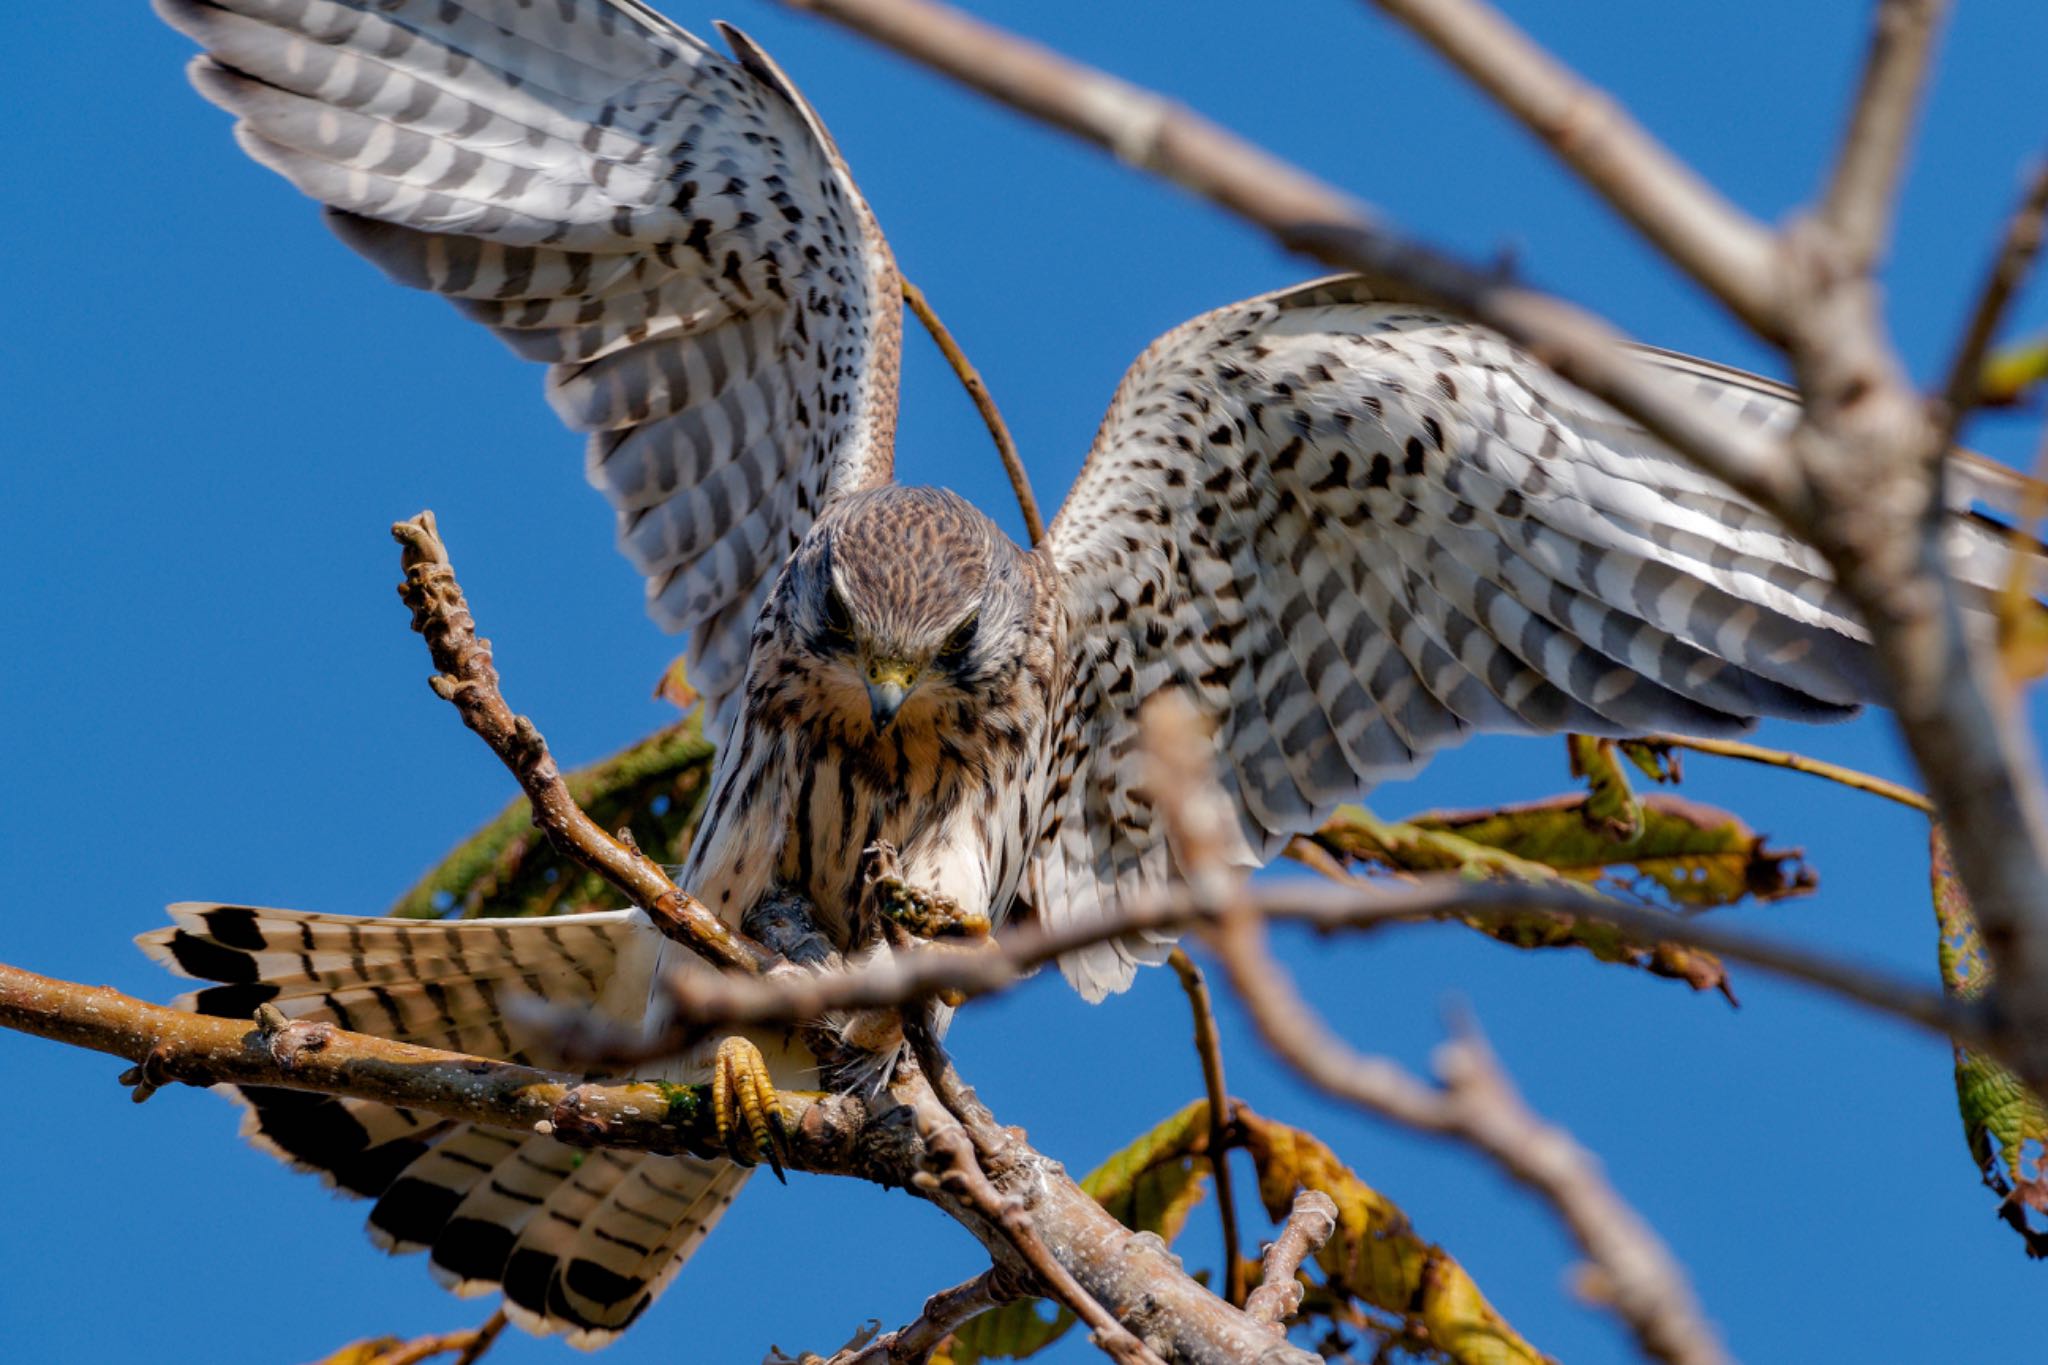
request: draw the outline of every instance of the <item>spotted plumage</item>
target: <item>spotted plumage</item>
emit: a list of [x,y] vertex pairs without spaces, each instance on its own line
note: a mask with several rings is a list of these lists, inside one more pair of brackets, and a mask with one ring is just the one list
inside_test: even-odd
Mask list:
[[[1172,875],[1138,766],[1137,708],[1161,689],[1182,689],[1214,725],[1219,766],[1241,813],[1237,857],[1255,864],[1345,800],[1479,731],[1724,734],[1766,716],[1837,718],[1875,695],[1866,635],[1817,556],[1754,508],[1490,333],[1352,280],[1329,280],[1229,306],[1176,328],[1131,367],[1044,547],[1026,552],[955,495],[892,484],[900,287],[888,249],[823,126],[766,56],[729,28],[727,59],[633,0],[155,0],[160,13],[204,46],[193,80],[234,115],[243,148],[327,206],[330,227],[402,283],[443,295],[534,361],[564,422],[588,436],[586,473],[610,501],[658,622],[690,633],[691,677],[712,706],[721,754],[684,883],[735,926],[760,903],[807,899],[839,949],[865,952],[854,911],[862,850],[881,839],[900,849],[905,881],[995,921],[1024,910],[1057,924],[1093,920]],[[639,1316],[730,1200],[746,1172],[726,1162],[595,1154],[363,1102],[245,1090],[251,1137],[373,1205],[371,1235],[389,1250],[427,1249],[435,1273],[460,1293],[500,1286],[521,1325],[598,1345]],[[269,1002],[291,1015],[489,1055],[516,1056],[502,1006],[518,990],[638,1023],[657,970],[695,965],[636,912],[443,926],[192,905],[143,945],[173,969],[214,982],[185,1003],[232,1016]],[[1968,583],[2002,582],[2009,542],[1963,512],[2013,501],[2014,476],[1966,458],[1954,462],[1953,562]],[[1782,432],[1797,418],[1794,396],[1767,381],[1658,351],[1640,359],[1743,424]],[[1120,989],[1167,945],[1140,938],[1073,955],[1062,970],[1089,999]],[[787,1082],[812,1064],[784,1039],[759,1040]],[[701,1080],[701,1056],[678,1059],[667,1075]]]

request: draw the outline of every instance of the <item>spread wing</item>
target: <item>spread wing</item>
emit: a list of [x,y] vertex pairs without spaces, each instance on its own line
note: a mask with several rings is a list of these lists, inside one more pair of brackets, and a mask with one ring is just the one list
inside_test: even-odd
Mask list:
[[901,314],[889,250],[826,132],[780,72],[744,37],[727,28],[731,60],[632,0],[155,0],[160,15],[207,49],[190,70],[199,91],[234,114],[242,147],[327,207],[330,227],[400,283],[444,295],[527,358],[548,363],[547,394],[564,423],[588,435],[587,475],[618,511],[620,548],[647,578],[650,613],[666,628],[691,631],[692,682],[715,701],[741,682],[757,608],[781,563],[830,497],[889,479]]
[[[1138,773],[1136,710],[1147,696],[1178,686],[1215,725],[1221,777],[1241,809],[1242,860],[1259,863],[1378,781],[1406,773],[1475,730],[1626,735],[1666,729],[1707,736],[1741,730],[1760,717],[1837,718],[1875,695],[1865,636],[1816,553],[1632,424],[1477,327],[1336,279],[1253,300],[1199,318],[1156,342],[1126,376],[1048,542],[1060,578],[1074,666],[1040,847],[1024,879],[1024,899],[1049,920],[1090,919],[1166,877],[1169,863]],[[1698,387],[1735,420],[1782,428],[1797,419],[1795,396],[1769,381],[1667,353],[1644,351],[1645,360]],[[1127,985],[1136,961],[1157,959],[1163,944],[1111,943],[1062,965],[1090,997]],[[1956,537],[1979,581],[1995,582],[2006,541],[1959,516]],[[1993,469],[1970,463],[1958,499],[1999,499]]]

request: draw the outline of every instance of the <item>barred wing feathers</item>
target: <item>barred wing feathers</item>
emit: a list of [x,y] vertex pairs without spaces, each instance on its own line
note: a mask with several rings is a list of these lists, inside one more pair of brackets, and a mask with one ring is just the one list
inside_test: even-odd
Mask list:
[[[245,1086],[233,1092],[246,1108],[242,1132],[256,1145],[348,1194],[374,1201],[367,1228],[375,1244],[392,1253],[426,1250],[434,1277],[460,1295],[503,1289],[507,1314],[533,1333],[564,1333],[574,1345],[602,1346],[644,1311],[718,1220],[749,1173],[726,1161],[577,1150],[552,1139],[445,1120],[432,1114],[363,1100]],[[204,903],[171,906],[172,925],[137,939],[148,956],[181,975],[213,982],[175,1002],[203,1013],[244,1020],[265,1003],[292,1017],[418,1044],[523,1061],[507,1030],[504,1004],[517,993],[541,996],[560,1007],[586,1006],[640,1019],[661,937],[638,911],[612,911],[544,918],[455,921],[383,920]]]
[[766,56],[731,29],[731,60],[632,0],[155,0],[160,15],[207,49],[190,71],[199,91],[237,116],[237,139],[251,155],[327,206],[330,227],[398,282],[445,296],[527,358],[548,363],[547,396],[566,425],[588,435],[587,476],[617,510],[621,549],[647,580],[650,613],[666,628],[691,631],[692,683],[716,702],[741,682],[757,609],[783,560],[831,496],[890,478],[901,317],[894,267],[881,235],[822,125]]
[[[1241,812],[1240,860],[1258,864],[1340,804],[1478,730],[1626,735],[1665,729],[1706,736],[1743,730],[1761,716],[1834,719],[1876,696],[1865,635],[1816,552],[1618,415],[1519,354],[1494,333],[1335,279],[1252,300],[1199,318],[1157,341],[1126,375],[1048,542],[1064,598],[1073,673],[1047,794],[1045,838],[1025,878],[1023,898],[1051,921],[1090,920],[1165,878],[1168,858],[1137,768],[1136,715],[1145,697],[1178,686],[1216,727],[1218,767]],[[1701,388],[1739,420],[1783,427],[1797,417],[1792,395],[1767,381],[1663,352],[1644,357]],[[1166,945],[1126,940],[1065,961],[1067,976],[1090,998],[1121,988]],[[2006,554],[1998,535],[1956,519],[1967,570],[1988,583]],[[1997,477],[1967,464],[1957,499],[1987,496]]]

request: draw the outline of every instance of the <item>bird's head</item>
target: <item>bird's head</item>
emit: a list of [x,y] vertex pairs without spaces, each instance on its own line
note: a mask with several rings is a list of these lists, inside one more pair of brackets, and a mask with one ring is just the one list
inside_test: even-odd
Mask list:
[[838,710],[863,712],[876,734],[952,702],[979,700],[1008,682],[1023,661],[1033,607],[1033,590],[1024,555],[991,521],[963,499],[944,490],[892,486],[844,496],[821,517],[791,561],[783,586],[785,641]]

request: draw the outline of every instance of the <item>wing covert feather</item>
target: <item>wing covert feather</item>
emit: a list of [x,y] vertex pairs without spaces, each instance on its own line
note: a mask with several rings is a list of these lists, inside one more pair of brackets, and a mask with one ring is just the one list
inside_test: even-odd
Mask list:
[[[1240,861],[1259,864],[1341,804],[1477,730],[1633,735],[1653,730],[1725,735],[1768,715],[1830,720],[1876,697],[1866,635],[1815,551],[1611,410],[1525,358],[1494,333],[1339,278],[1251,300],[1198,318],[1155,342],[1126,375],[1047,542],[1064,598],[1072,669],[1041,843],[1024,881],[1026,901],[1052,921],[1089,920],[1171,871],[1138,768],[1136,717],[1141,701],[1165,687],[1182,688],[1215,728],[1219,771],[1241,814]],[[1744,423],[1784,431],[1797,419],[1796,397],[1772,381],[1645,347],[1642,357]],[[1062,963],[1069,978],[1091,998],[1122,987],[1165,947],[1152,941],[1107,944]],[[2008,553],[1998,534],[1956,517],[1957,567],[1971,582],[1997,583]],[[1957,504],[2008,502],[2014,477],[1966,457],[1950,494]]]

